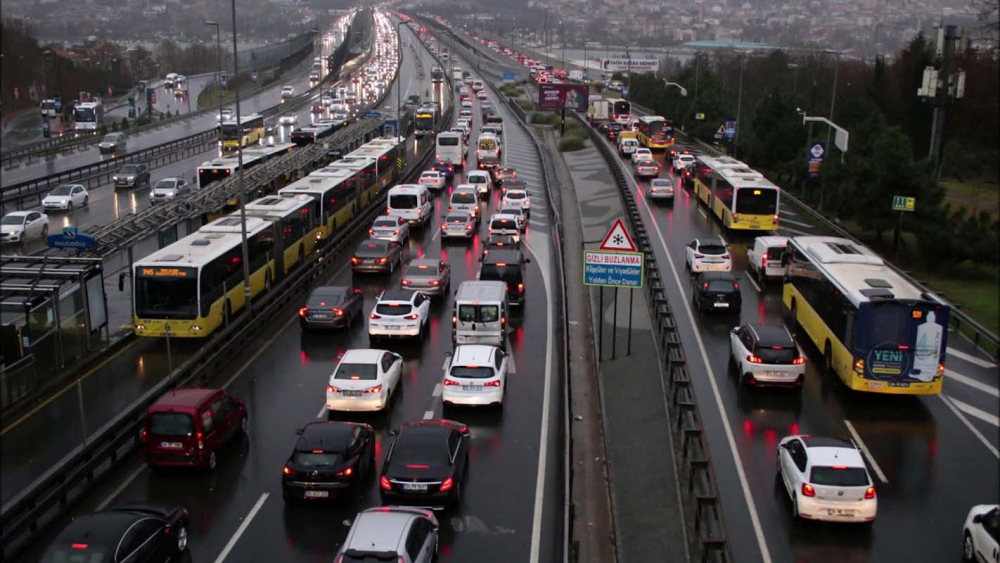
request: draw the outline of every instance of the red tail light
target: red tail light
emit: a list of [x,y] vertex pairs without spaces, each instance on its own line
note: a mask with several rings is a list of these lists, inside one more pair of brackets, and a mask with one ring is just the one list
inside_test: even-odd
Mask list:
[[299,315],[304,318],[308,310],[307,308],[300,308],[299,311]]
[[141,437],[143,442],[145,441],[147,435],[147,431],[144,429],[143,429]]
[[747,357],[747,361],[748,361],[755,364],[759,364],[763,363],[762,359],[761,358],[751,354]]
[[376,260],[376,263],[381,264],[383,264],[387,262],[388,258],[387,257],[383,257]]
[[379,315],[373,312],[373,313],[370,314],[370,319],[376,320],[381,318],[381,315]]
[[779,221],[779,214],[774,214],[772,218],[772,222],[776,225]]
[[371,394],[380,393],[382,389],[382,385],[380,384],[375,386],[368,388],[364,390],[364,393],[369,394]]
[[340,392],[340,389],[328,384],[327,387],[327,392],[338,393]]
[[375,234],[375,230],[373,229],[369,229],[369,233],[370,235],[374,235]]
[[498,380],[492,380],[494,381],[489,381],[485,383],[484,384],[485,387],[497,387],[497,388],[501,387],[501,382]]
[[399,233],[399,231],[398,230],[394,230],[393,233],[394,235],[398,235]]
[[352,264],[358,264],[362,261],[360,259],[356,257],[352,257],[351,260]]
[[443,383],[444,386],[455,386],[460,385],[457,381],[450,379],[446,378]]
[[446,478],[441,484],[439,488],[440,492],[445,492],[450,490],[453,486],[453,478],[451,477]]
[[381,489],[386,490],[391,490],[392,486],[387,477],[383,476],[381,476],[380,481],[380,485]]
[[417,314],[411,314],[404,317],[407,320],[416,320],[419,318]]
[[694,259],[702,259],[706,256],[700,254],[696,254],[698,253],[694,254]]
[[767,254],[766,252],[762,254],[761,259],[761,267],[766,269],[768,257],[768,252]]
[[70,545],[72,549],[77,549],[84,550],[88,549],[88,544],[82,543],[74,543]]
[[872,485],[866,489],[864,496],[865,499],[871,499],[875,498],[875,489]]
[[437,280],[433,280],[429,282],[431,286],[437,286],[441,283]]
[[733,220],[734,222],[739,220],[739,214],[735,213],[733,215]]
[[519,292],[523,292],[524,290],[524,283],[518,283],[518,290]]
[[287,466],[283,466],[283,474],[286,475],[290,476],[294,476],[299,475],[297,471],[293,470]]
[[803,483],[801,492],[803,496],[808,497],[815,497],[815,490],[812,485],[807,483]]
[[408,286],[412,284],[412,281],[408,279],[405,279],[401,280],[401,285],[404,286]]
[[805,357],[796,357],[793,361],[793,365],[803,365],[805,361]]
[[722,259],[726,260],[730,259],[730,255],[726,254],[721,257]]
[[331,311],[338,317],[343,316],[344,312],[342,309],[338,308],[332,308]]

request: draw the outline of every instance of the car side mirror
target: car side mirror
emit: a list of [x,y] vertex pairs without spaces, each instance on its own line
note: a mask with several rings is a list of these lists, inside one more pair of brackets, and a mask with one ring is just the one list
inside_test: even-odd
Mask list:
[[972,521],[973,523],[977,523],[977,524],[982,522],[983,516],[982,514],[977,514],[973,516]]

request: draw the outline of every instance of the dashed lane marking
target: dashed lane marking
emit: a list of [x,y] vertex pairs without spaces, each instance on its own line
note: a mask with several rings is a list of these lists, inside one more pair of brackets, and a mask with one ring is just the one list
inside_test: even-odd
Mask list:
[[423,418],[425,420],[429,420],[433,418],[434,416],[434,412],[433,410],[429,410],[424,413]]
[[995,397],[1000,397],[1000,392],[997,388],[981,382],[969,377],[949,369],[945,369],[945,376],[949,378]]
[[263,493],[259,498],[244,520],[226,545],[223,550],[215,560],[215,563],[222,563],[226,558],[245,531],[262,506],[269,496],[269,493]]
[[992,414],[987,412],[949,396],[948,398],[956,408],[968,415],[995,426],[1000,427],[1000,418]]
[[762,293],[762,289],[760,287],[757,283],[749,273],[750,272],[745,272],[746,277],[749,282],[755,287],[758,293]]
[[97,506],[97,511],[101,511],[107,506],[125,490],[148,466],[143,462],[141,466],[138,468],[128,477],[105,499]]
[[949,346],[947,349],[947,354],[951,355],[984,368],[989,369],[993,369],[997,367],[997,364],[988,361],[960,351]]
[[943,394],[939,394],[938,396],[949,408],[983,444],[994,456],[1000,459],[1000,452],[985,437],[962,413],[953,402],[953,400]]
[[852,437],[872,467],[878,477],[884,484],[889,483],[885,475],[850,421],[845,419],[845,423]]
[[441,396],[443,392],[443,384],[439,383],[435,385],[435,387],[432,396],[436,398]]

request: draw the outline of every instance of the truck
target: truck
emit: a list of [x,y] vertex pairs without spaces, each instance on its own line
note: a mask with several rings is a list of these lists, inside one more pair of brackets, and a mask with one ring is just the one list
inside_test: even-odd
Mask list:
[[592,124],[602,121],[606,121],[610,120],[613,113],[610,100],[599,97],[592,97],[588,112],[588,121]]
[[462,84],[463,80],[463,72],[461,68],[457,66],[452,68],[452,79],[456,87]]
[[568,79],[576,81],[584,81],[586,78],[583,70],[571,70],[568,74]]

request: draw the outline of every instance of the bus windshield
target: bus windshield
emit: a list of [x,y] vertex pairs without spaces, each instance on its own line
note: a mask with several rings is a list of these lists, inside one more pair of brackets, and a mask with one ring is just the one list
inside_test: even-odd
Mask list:
[[234,140],[239,138],[239,132],[240,130],[237,124],[233,123],[222,124],[222,134],[224,139],[230,140]]
[[433,115],[429,114],[418,114],[416,117],[416,128],[420,130],[429,130],[433,129],[434,124],[434,120]]
[[740,188],[737,193],[735,204],[736,206],[735,213],[750,215],[769,215],[777,213],[777,209],[778,195],[777,190],[768,188]]
[[81,122],[96,122],[96,113],[94,109],[90,108],[78,107],[76,110],[76,121]]
[[[172,269],[141,267],[136,267],[136,279],[135,312],[138,317],[166,319],[194,319],[198,317],[198,299],[197,270],[193,268],[176,268]],[[151,276],[143,272],[153,271]]]

